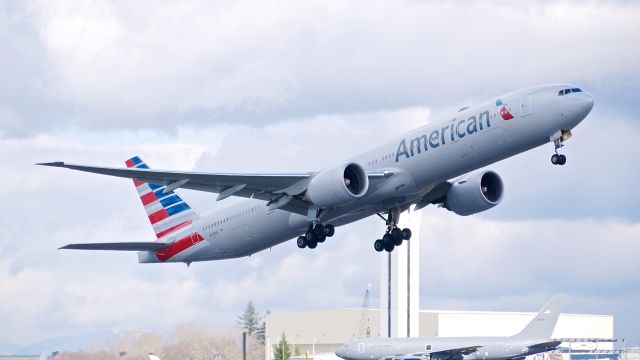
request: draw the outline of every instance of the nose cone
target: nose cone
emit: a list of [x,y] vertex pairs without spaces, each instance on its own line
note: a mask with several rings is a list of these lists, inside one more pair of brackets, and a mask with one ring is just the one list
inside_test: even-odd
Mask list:
[[588,114],[590,113],[594,106],[595,102],[593,96],[587,93],[578,93],[576,97],[575,102],[573,105],[573,112],[576,114],[574,119],[576,122],[580,122],[585,119]]
[[345,348],[346,350],[346,347],[342,347],[337,350],[336,349],[335,355],[341,358],[345,359],[346,353]]
[[574,127],[584,120],[594,107],[595,101],[591,94],[583,92],[573,92],[559,97],[561,112],[561,117],[560,117],[563,128],[570,129]]
[[595,103],[593,96],[587,93],[581,93],[582,97],[581,102],[582,110],[585,114],[585,116],[591,112]]

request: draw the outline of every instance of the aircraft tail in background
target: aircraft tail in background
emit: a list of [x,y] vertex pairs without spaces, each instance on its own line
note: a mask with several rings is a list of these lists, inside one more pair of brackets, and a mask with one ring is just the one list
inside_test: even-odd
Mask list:
[[555,327],[560,314],[560,308],[567,296],[562,295],[555,295],[527,325],[521,332],[514,336],[518,337],[522,337],[540,339],[551,339]]

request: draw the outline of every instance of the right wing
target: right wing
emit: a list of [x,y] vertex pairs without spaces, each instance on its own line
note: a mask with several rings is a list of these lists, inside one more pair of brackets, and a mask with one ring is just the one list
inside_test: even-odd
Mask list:
[[58,249],[68,249],[91,250],[103,250],[126,251],[155,251],[163,249],[170,246],[170,243],[158,242],[122,242],[118,243],[95,243],[73,244],[66,245]]
[[418,210],[423,208],[430,204],[439,204],[444,203],[448,191],[452,185],[452,182],[442,181],[434,186],[417,202],[414,210]]

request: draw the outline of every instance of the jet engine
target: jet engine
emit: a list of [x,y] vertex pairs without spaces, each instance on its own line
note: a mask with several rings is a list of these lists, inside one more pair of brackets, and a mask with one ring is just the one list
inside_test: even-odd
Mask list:
[[346,163],[338,166],[326,169],[317,174],[311,179],[307,188],[306,198],[315,205],[322,208],[339,206],[361,197],[367,192],[369,183],[367,175],[363,168],[356,163]]
[[488,210],[501,202],[503,194],[503,183],[499,175],[492,171],[478,172],[462,178],[453,183],[447,193],[444,207],[462,216],[470,215]]

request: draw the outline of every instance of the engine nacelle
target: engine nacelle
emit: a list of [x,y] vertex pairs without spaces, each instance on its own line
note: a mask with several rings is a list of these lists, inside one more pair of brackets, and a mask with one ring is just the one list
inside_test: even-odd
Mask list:
[[501,202],[503,194],[503,183],[499,175],[492,171],[480,172],[464,177],[453,183],[448,191],[444,205],[447,209],[454,212],[459,215],[466,216],[488,210]]
[[363,196],[367,192],[369,183],[366,173],[362,167],[356,163],[346,163],[339,166],[326,169],[314,176],[309,183],[307,190],[306,197],[315,205],[322,208],[340,206]]

